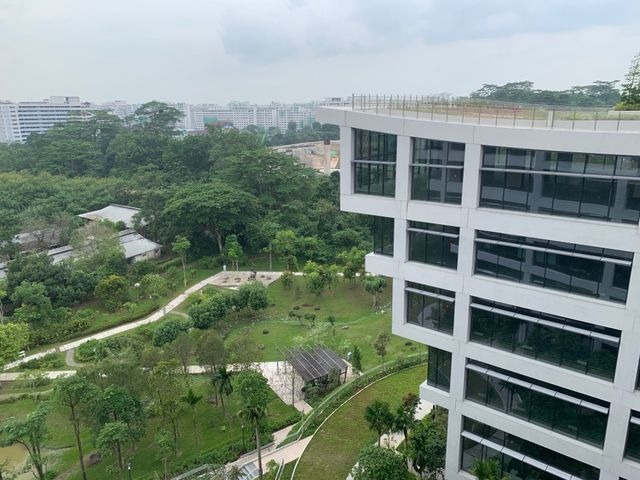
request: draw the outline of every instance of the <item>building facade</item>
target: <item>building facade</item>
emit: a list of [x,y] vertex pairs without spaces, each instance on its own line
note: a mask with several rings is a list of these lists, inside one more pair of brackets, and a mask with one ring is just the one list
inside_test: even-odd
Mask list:
[[66,122],[72,118],[84,118],[90,115],[91,106],[86,103],[81,103],[79,97],[51,96],[48,100],[40,102],[8,102],[0,103],[0,142],[8,143],[17,142],[24,142],[31,133],[43,133],[56,124]]
[[437,121],[405,114],[388,110],[355,111],[343,108],[318,108],[318,121],[341,126],[341,208],[346,211],[374,216],[374,251],[365,257],[367,271],[393,278],[392,333],[428,345],[429,361],[425,382],[420,387],[421,397],[449,410],[446,480],[474,478],[469,472],[479,459],[495,458],[508,479],[632,480],[640,478],[640,398],[638,375],[640,356],[640,257],[640,132],[518,127],[514,116],[512,125],[490,124],[469,124],[451,117]]

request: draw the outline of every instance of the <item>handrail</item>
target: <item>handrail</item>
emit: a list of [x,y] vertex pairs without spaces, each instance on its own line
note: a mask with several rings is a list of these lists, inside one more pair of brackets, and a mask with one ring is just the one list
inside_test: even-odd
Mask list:
[[[414,119],[453,123],[519,128],[533,128],[612,132],[640,132],[640,111],[615,110],[604,107],[588,107],[534,104],[495,101],[462,97],[447,97],[407,95],[352,94],[350,107],[352,111]],[[322,107],[344,109],[344,107]]]

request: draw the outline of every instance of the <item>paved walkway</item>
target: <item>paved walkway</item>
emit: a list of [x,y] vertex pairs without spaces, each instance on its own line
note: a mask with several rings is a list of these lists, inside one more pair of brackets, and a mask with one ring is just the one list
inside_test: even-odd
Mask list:
[[[219,273],[199,282],[186,290],[168,303],[163,307],[147,317],[136,321],[125,324],[73,341],[58,346],[36,354],[25,356],[25,357],[9,363],[4,366],[4,370],[10,369],[32,360],[44,357],[48,354],[58,352],[65,352],[74,349],[83,344],[91,340],[98,340],[122,333],[150,323],[156,322],[175,309],[186,300],[188,296],[210,285],[227,286],[236,286],[248,280],[249,272],[219,272]],[[278,279],[282,273],[280,272],[257,272],[257,279],[267,285]],[[231,285],[223,283],[225,279],[228,279],[233,276],[234,283],[237,277],[240,281]]]

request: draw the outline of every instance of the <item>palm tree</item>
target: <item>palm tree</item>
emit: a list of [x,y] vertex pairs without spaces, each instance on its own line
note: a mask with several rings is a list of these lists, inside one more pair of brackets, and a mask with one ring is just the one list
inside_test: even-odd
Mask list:
[[501,470],[499,462],[495,459],[478,460],[471,470],[472,474],[477,477],[477,480],[509,480],[509,475],[501,476],[500,470]]
[[244,475],[241,469],[238,465],[231,465],[225,473],[224,480],[242,480],[244,476]]
[[226,366],[220,366],[216,371],[213,376],[212,380],[214,387],[219,395],[222,403],[223,413],[225,410],[224,397],[226,396],[228,400],[233,391],[233,385],[231,380],[232,376],[231,372],[227,371]]
[[197,427],[195,409],[198,403],[203,397],[200,395],[195,394],[191,387],[189,388],[187,393],[181,397],[181,401],[187,404],[191,408],[194,434],[195,445],[196,451],[198,447]]
[[256,446],[257,450],[258,458],[259,480],[263,480],[263,474],[261,450],[260,431],[262,420],[266,417],[267,413],[266,405],[255,403],[247,403],[244,407],[238,414],[242,419],[251,422],[255,429]]
[[368,405],[365,410],[364,416],[369,425],[369,429],[376,431],[378,434],[378,446],[380,446],[381,439],[380,438],[383,433],[389,431],[393,424],[393,415],[387,402],[383,402],[379,400],[375,400],[372,404]]
[[409,447],[410,440],[408,432],[415,424],[415,409],[406,409],[403,405],[399,405],[396,410],[393,420],[393,430],[403,432],[405,443],[405,447],[403,451],[403,456],[407,456],[405,454]]

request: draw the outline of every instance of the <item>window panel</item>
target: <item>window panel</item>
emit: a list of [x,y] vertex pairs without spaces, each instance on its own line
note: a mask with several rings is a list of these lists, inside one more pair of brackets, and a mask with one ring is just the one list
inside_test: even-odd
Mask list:
[[629,423],[625,452],[625,457],[629,458],[638,462],[640,462],[640,425]]

